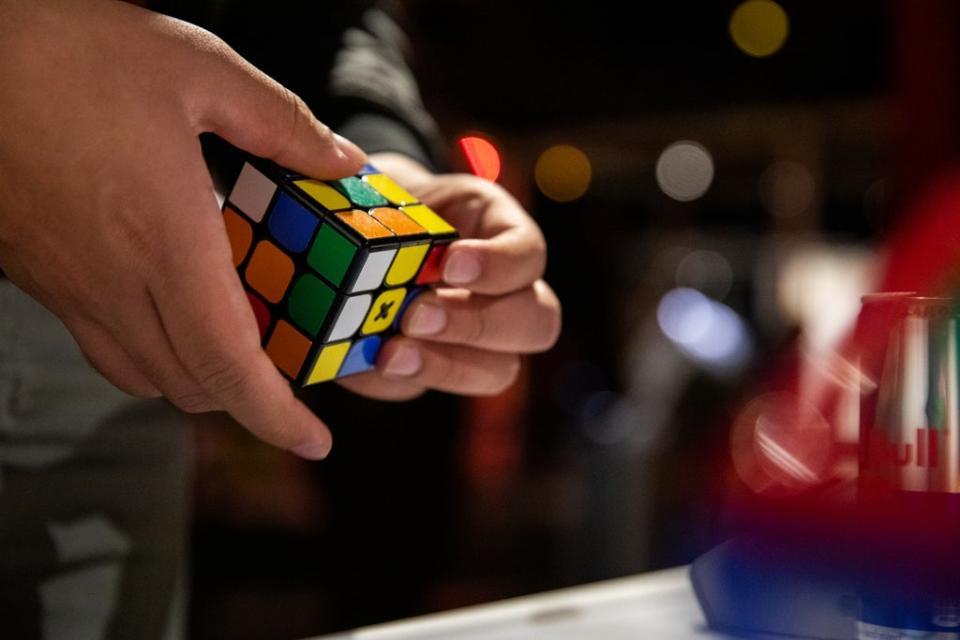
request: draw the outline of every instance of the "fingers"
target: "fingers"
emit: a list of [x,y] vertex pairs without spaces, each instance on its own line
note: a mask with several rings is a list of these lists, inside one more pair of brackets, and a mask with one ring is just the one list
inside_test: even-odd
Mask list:
[[378,357],[377,368],[386,378],[458,394],[483,396],[498,394],[512,384],[519,372],[520,360],[518,355],[487,351],[456,345],[429,343],[400,336],[393,338],[385,344]]
[[494,295],[508,293],[528,286],[543,275],[545,264],[545,251],[522,230],[511,230],[488,240],[467,239],[454,242],[448,250],[442,267],[443,281],[453,286],[462,287],[481,294]]
[[157,306],[147,290],[123,296],[125,303],[124,314],[116,314],[111,330],[119,345],[136,365],[173,405],[188,413],[200,413],[221,408],[197,383],[175,353],[159,317]]
[[[177,249],[163,256],[149,287],[165,332],[176,356],[203,393],[261,439],[307,458],[325,458],[331,446],[331,436],[325,425],[293,395],[291,388],[261,347],[259,331],[234,269],[229,246],[212,192],[202,184],[192,189],[184,184],[184,205],[170,214],[183,218],[167,229],[172,235],[166,245]],[[205,204],[203,212],[195,209]],[[193,212],[186,202],[193,203]]]
[[454,242],[447,251],[442,268],[444,281],[453,286],[465,288],[477,293],[495,295],[507,293],[528,287],[543,275],[546,262],[546,245],[541,231],[517,201],[498,185],[467,175],[436,176],[428,189],[421,193],[424,202],[434,208],[459,230],[464,239]]
[[239,147],[256,155],[274,160],[281,165],[319,179],[336,179],[356,173],[366,161],[366,154],[353,143],[334,133],[314,116],[304,101],[241,57],[220,40],[215,38],[214,55],[206,57],[211,62],[203,69],[195,89],[199,94],[196,98],[195,117],[200,131],[214,132]]
[[493,395],[501,392],[515,380],[520,360],[516,354],[542,351],[551,347],[559,334],[561,322],[560,302],[546,283],[539,279],[533,286],[515,293],[494,297],[477,295],[465,290],[441,289],[426,292],[417,297],[403,318],[402,329],[406,337],[398,337],[386,342],[378,359],[378,372],[345,378],[339,383],[351,391],[382,400],[405,400],[415,397],[428,388],[469,395]]
[[386,378],[378,372],[373,371],[367,373],[351,376],[337,380],[341,386],[355,393],[374,399],[390,401],[404,401],[411,400],[423,394],[427,390],[424,386],[403,380]]
[[544,281],[538,280],[531,287],[502,296],[482,296],[460,289],[441,289],[426,292],[415,299],[404,315],[402,329],[405,335],[433,342],[468,345],[474,348],[509,353],[534,353],[549,349],[555,342],[560,332],[561,320],[560,304],[555,294]]

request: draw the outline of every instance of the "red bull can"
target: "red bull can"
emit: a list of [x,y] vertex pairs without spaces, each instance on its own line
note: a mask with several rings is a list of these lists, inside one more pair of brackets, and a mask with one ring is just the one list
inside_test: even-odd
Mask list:
[[954,299],[903,293],[865,295],[855,337],[860,356],[861,392],[858,494],[860,548],[857,581],[859,600],[858,637],[862,639],[936,638],[960,640],[960,457],[960,382],[958,378],[958,316]]

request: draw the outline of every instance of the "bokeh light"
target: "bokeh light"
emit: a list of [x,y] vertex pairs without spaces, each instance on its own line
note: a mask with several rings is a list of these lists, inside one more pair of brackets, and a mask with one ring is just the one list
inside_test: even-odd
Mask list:
[[704,195],[711,185],[714,175],[714,164],[711,156],[704,146],[694,141],[683,140],[672,143],[662,152],[657,161],[655,173],[658,185],[665,194],[678,201],[692,201]]
[[712,300],[694,289],[679,287],[665,293],[658,306],[657,313],[658,323],[664,335],[689,357],[703,365],[719,370],[736,370],[745,365],[752,351],[751,341],[745,322],[735,311],[726,305]]
[[683,257],[676,268],[675,279],[678,286],[696,289],[720,301],[729,293],[733,283],[733,270],[728,260],[723,256],[715,251],[709,250],[695,250]]
[[592,167],[589,159],[583,151],[571,145],[555,145],[544,151],[539,157],[535,166],[535,181],[541,192],[548,198],[557,202],[571,202],[583,196],[589,188],[592,177]]
[[791,161],[777,161],[770,165],[762,174],[759,184],[759,196],[766,209],[775,216],[781,218],[791,218],[804,213],[813,205],[816,194],[816,182],[810,170],[802,164]]
[[459,145],[464,154],[471,171],[476,175],[492,182],[496,181],[499,176],[501,168],[501,160],[499,152],[489,140],[479,136],[464,136],[459,139]]
[[734,11],[729,22],[729,30],[732,40],[739,49],[750,56],[761,58],[775,54],[784,44],[789,34],[789,18],[781,6],[772,0],[747,0],[739,5]]

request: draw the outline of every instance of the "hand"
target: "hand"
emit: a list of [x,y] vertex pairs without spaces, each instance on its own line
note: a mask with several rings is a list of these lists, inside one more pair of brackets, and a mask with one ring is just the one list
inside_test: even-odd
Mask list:
[[122,3],[82,0],[0,1],[0,266],[10,279],[61,318],[93,365],[116,386],[139,397],[163,395],[186,412],[224,409],[261,439],[313,459],[327,455],[331,436],[321,421],[302,405],[261,348],[257,326],[232,263],[229,244],[197,138],[200,132],[212,132],[251,152],[322,180],[354,174],[365,160],[364,153],[317,121],[302,101],[246,62],[218,38],[196,27]]
[[414,161],[400,154],[374,154],[370,161],[438,212],[459,230],[463,238],[450,246],[442,266],[446,286],[417,296],[402,320],[402,334],[386,343],[378,358],[377,371],[343,379],[340,384],[357,393],[381,399],[398,400],[413,398],[428,388],[469,395],[489,395],[499,393],[513,382],[519,370],[520,354],[546,350],[556,342],[561,326],[560,302],[542,278],[546,257],[545,243],[540,230],[516,200],[498,185],[470,175],[434,175]]

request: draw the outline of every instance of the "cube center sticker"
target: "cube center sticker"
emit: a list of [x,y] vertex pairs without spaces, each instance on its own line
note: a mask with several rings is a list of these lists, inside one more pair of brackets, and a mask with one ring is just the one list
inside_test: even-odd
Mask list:
[[405,288],[383,290],[373,303],[362,328],[362,333],[366,335],[383,331],[390,327],[397,313],[401,307],[406,294]]

